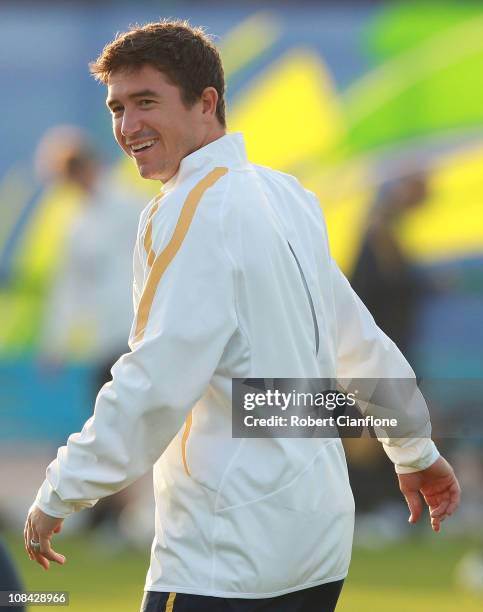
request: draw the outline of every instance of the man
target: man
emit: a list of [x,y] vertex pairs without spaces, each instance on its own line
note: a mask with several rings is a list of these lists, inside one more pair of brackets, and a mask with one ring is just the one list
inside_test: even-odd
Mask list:
[[[115,137],[122,149],[135,160],[141,176],[163,181],[162,192],[141,217],[134,264],[135,317],[130,338],[130,351],[113,366],[113,380],[98,394],[94,414],[80,433],[72,435],[51,464],[27,520],[24,537],[29,556],[47,569],[51,560],[62,564],[66,559],[51,548],[51,537],[60,530],[65,517],[128,485],[154,465],[156,529],[142,610],[254,610],[293,611],[333,610],[348,569],[352,541],[353,501],[340,439],[232,438],[231,391],[232,378],[265,377],[412,377],[412,371],[393,343],[379,330],[330,257],[323,219],[317,200],[292,177],[248,163],[241,135],[225,135],[223,70],[217,50],[201,31],[179,22],[162,22],[132,29],[108,45],[90,70],[107,85]],[[434,530],[456,508],[460,491],[452,470],[429,439],[427,422],[414,438],[385,440],[385,449],[394,462],[415,523],[422,511],[421,490],[429,506]]]
[[428,289],[403,252],[397,237],[397,229],[405,214],[424,204],[428,194],[427,179],[423,173],[410,172],[383,185],[378,193],[367,222],[367,226],[351,278],[351,285],[373,316],[377,324],[405,355],[407,360],[414,329],[414,323],[416,311],[424,291]]

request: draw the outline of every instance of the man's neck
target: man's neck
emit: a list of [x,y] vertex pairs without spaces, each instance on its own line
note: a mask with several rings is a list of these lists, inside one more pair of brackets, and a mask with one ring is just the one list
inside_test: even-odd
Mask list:
[[199,148],[201,148],[213,142],[226,135],[226,128],[220,125],[221,124],[216,124],[213,129],[208,132],[202,142]]

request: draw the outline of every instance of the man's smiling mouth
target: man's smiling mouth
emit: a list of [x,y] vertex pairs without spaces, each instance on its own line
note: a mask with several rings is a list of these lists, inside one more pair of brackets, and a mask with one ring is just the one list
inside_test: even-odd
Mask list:
[[150,139],[152,140],[145,141],[141,143],[138,143],[129,145],[130,148],[133,153],[138,153],[147,150],[153,146],[157,141],[157,139]]

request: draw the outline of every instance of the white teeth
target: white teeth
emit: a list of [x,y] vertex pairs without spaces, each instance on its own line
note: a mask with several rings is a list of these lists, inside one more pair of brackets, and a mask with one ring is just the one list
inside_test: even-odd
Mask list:
[[134,145],[131,145],[131,149],[134,151],[138,151],[149,146],[153,145],[156,141],[157,140],[152,140]]

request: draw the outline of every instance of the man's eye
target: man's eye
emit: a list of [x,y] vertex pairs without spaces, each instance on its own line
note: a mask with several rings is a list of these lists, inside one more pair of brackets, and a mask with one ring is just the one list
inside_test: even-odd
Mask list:
[[144,106],[144,107],[152,104],[153,102],[152,100],[144,99],[143,99],[139,101],[140,106]]
[[117,106],[115,107],[111,107],[111,113],[114,115],[119,115],[123,110],[123,108],[121,107],[117,107]]

